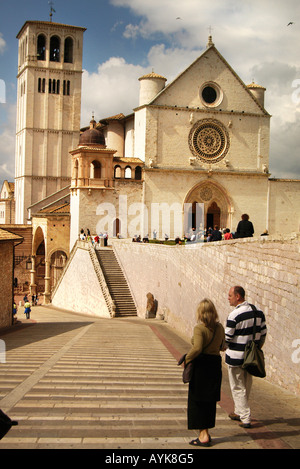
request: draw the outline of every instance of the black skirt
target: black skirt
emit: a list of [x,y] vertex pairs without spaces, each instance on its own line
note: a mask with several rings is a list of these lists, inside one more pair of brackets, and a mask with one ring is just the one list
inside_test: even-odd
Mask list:
[[192,379],[189,384],[188,403],[188,429],[199,429],[212,428],[215,426],[216,410],[216,402],[220,401],[222,374],[222,366],[221,357],[218,355],[214,355],[200,354],[193,362],[193,374]]

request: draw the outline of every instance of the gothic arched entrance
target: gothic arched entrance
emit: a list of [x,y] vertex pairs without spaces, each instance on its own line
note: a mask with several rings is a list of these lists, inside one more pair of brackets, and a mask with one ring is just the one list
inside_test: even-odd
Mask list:
[[41,227],[38,227],[35,232],[33,237],[32,252],[32,263],[31,276],[30,295],[37,294],[38,296],[43,295],[45,288],[45,240],[44,233]]
[[57,250],[51,254],[50,261],[50,278],[51,276],[50,287],[51,291],[52,291],[59,279],[66,264],[67,258],[67,256],[65,252],[61,250]]
[[206,228],[214,228],[216,225],[220,227],[221,211],[217,203],[215,201],[211,203],[207,209],[206,218]]
[[214,181],[206,180],[199,183],[192,188],[188,193],[184,202],[190,204],[191,204],[192,222],[195,225],[194,218],[195,220],[196,207],[198,204],[198,210],[204,209],[204,213],[202,218],[204,225],[203,227],[193,226],[197,230],[201,228],[207,229],[216,225],[223,229],[227,227],[231,229],[232,219],[231,221],[232,209],[232,202],[226,190],[219,184]]

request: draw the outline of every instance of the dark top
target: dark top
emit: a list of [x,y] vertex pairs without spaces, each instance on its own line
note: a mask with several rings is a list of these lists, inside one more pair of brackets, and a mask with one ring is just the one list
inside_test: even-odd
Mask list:
[[248,220],[241,220],[238,224],[236,232],[237,237],[240,238],[248,237],[252,237],[254,233],[254,228],[252,222],[251,222]]

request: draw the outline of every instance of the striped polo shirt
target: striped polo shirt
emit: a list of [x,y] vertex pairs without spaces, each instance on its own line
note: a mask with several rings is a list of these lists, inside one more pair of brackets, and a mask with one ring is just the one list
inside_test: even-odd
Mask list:
[[228,347],[226,351],[225,362],[231,366],[241,366],[243,363],[245,349],[246,345],[253,337],[254,313],[256,316],[256,334],[255,341],[258,343],[263,335],[266,335],[267,331],[264,313],[260,310],[253,311],[250,304],[246,301],[237,306],[229,315],[226,324],[225,333],[225,337]]

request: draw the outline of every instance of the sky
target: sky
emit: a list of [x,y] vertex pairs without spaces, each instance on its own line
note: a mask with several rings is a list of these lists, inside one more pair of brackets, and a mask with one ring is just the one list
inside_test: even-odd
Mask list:
[[[243,81],[247,85],[253,80],[267,89],[265,95],[265,107],[271,116],[270,169],[271,177],[300,179],[300,0],[209,0],[96,0],[92,3],[75,0],[52,0],[53,22],[68,24],[87,28],[84,34],[81,126],[87,126],[94,111],[96,121],[119,113],[130,114],[138,103],[139,89],[139,77],[153,70],[167,78],[167,85],[206,49],[209,32],[211,33],[215,46]],[[15,153],[16,99],[18,43],[16,36],[27,20],[49,21],[49,0],[0,0],[0,188],[4,179],[14,180]]]

